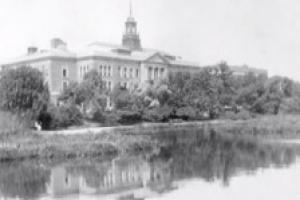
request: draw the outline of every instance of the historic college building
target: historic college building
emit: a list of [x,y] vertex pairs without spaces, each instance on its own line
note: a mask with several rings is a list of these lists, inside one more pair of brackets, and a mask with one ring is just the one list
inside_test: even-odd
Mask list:
[[[111,90],[116,84],[120,84],[129,89],[137,85],[143,87],[143,85],[150,81],[157,81],[166,77],[169,72],[184,71],[194,72],[201,69],[199,64],[183,60],[179,57],[158,50],[148,49],[143,47],[137,30],[137,24],[130,11],[130,15],[125,22],[125,33],[122,40],[122,45],[114,45],[97,42],[92,43],[84,47],[80,50],[76,52],[68,49],[66,43],[59,38],[51,39],[50,48],[40,50],[36,47],[32,46],[27,48],[27,54],[21,57],[16,58],[1,65],[1,70],[23,66],[28,66],[39,69],[44,75],[45,80],[48,84],[52,101],[56,102],[57,97],[66,86],[71,82],[80,82],[89,70],[94,69],[99,71],[108,89]],[[251,71],[257,74],[266,73],[266,71],[245,67],[234,67],[233,70],[235,75],[243,75]]]
[[125,33],[122,40],[122,45],[114,45],[97,42],[92,43],[84,47],[76,53],[67,48],[67,44],[59,38],[55,38],[51,40],[50,48],[46,50],[40,50],[36,47],[28,47],[27,54],[21,57],[2,64],[1,71],[11,67],[28,66],[37,68],[43,72],[44,77],[48,84],[52,100],[55,101],[60,92],[72,81],[81,81],[86,73],[92,69],[98,70],[102,76],[108,89],[111,90],[116,84],[120,84],[128,88],[130,88],[137,84],[141,86],[151,80],[156,81],[165,77],[169,71],[192,71],[199,70],[199,64],[185,61],[180,58],[161,51],[151,49],[143,48],[137,30],[137,23],[130,13],[125,23]]

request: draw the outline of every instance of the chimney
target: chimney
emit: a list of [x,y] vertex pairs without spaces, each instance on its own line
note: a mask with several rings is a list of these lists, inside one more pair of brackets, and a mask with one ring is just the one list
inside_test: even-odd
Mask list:
[[31,55],[37,52],[38,50],[38,48],[34,46],[31,46],[27,48],[27,54],[30,55]]

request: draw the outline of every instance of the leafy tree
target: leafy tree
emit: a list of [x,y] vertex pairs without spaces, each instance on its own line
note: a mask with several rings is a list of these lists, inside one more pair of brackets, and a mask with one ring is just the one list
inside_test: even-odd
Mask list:
[[49,94],[48,87],[44,80],[42,73],[38,70],[33,68],[27,67],[21,67],[14,69],[10,69],[3,72],[0,81],[0,108],[3,110],[18,114],[19,115],[24,115],[31,114],[32,119],[36,119],[40,113],[46,109],[49,101]]
[[93,110],[95,110],[99,109],[103,111],[106,105],[107,93],[107,89],[103,81],[102,82],[102,77],[98,71],[96,70],[90,70],[84,77],[83,81],[79,83],[71,83],[62,93],[58,99],[66,103],[73,104],[77,105],[82,107],[82,110],[85,115],[86,113],[88,108],[93,108]]
[[267,80],[267,77],[263,76],[257,76],[253,73],[249,73],[244,76],[240,76],[234,77],[234,87],[236,91],[235,99],[235,103],[244,107],[245,109],[250,110],[254,112],[258,112],[258,113],[262,112],[258,103],[261,103],[258,101],[265,93],[265,84]]
[[132,95],[126,88],[119,85],[116,85],[115,88],[114,88],[111,96],[115,106],[115,109],[127,110],[131,110],[131,109],[134,104],[134,99]]

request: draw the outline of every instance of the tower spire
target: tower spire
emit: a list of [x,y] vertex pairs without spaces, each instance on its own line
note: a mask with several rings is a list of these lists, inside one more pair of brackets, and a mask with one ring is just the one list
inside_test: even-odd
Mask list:
[[132,17],[132,4],[131,0],[130,1],[130,6],[129,4],[130,8],[130,17]]
[[131,50],[140,50],[141,48],[141,44],[138,32],[137,31],[137,23],[133,17],[132,0],[129,0],[129,16],[126,21],[125,24],[125,32],[123,36],[122,43],[123,46],[128,48]]

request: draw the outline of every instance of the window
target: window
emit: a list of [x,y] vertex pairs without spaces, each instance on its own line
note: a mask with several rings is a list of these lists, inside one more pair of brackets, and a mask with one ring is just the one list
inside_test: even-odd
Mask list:
[[107,68],[108,67],[104,66],[104,77],[106,77],[107,73],[107,71],[106,73]]
[[111,85],[111,81],[109,81],[108,84],[108,90],[111,91],[112,89]]
[[134,69],[130,68],[129,77],[132,78],[133,76],[133,70]]
[[139,77],[139,69],[136,69],[136,77]]
[[157,79],[158,77],[158,68],[155,68],[154,71],[154,79]]
[[108,77],[111,77],[111,66],[108,66]]
[[68,82],[67,81],[63,81],[63,90],[66,90],[68,86]]
[[99,73],[101,77],[102,75],[102,65],[100,65],[99,68]]
[[162,68],[160,69],[161,77],[165,76],[164,75],[164,68]]
[[88,71],[88,67],[90,66],[87,65],[83,68],[85,68],[84,71],[84,76]]
[[126,78],[127,76],[127,68],[125,66],[123,73],[123,77]]
[[122,76],[121,71],[121,67],[119,65],[118,68],[118,73],[121,78]]
[[148,70],[148,80],[151,80],[152,78],[152,67],[149,67]]
[[67,69],[65,67],[63,70],[63,77],[66,78],[67,76]]

